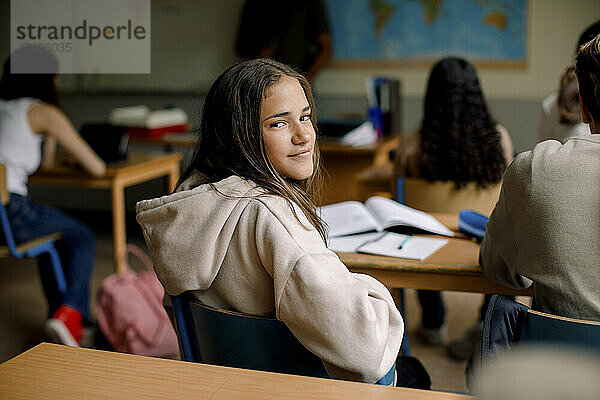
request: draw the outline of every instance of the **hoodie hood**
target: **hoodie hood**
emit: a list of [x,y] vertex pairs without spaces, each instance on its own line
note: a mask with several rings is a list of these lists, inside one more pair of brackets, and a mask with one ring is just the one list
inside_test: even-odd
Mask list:
[[[141,225],[146,243],[153,259],[155,272],[169,295],[177,295],[188,290],[205,290],[210,287],[221,267],[241,214],[252,198],[258,196],[263,192],[252,182],[235,175],[212,184],[205,183],[192,189],[153,199],[141,201],[136,204],[137,221]],[[184,182],[183,186],[202,178],[197,174]]]

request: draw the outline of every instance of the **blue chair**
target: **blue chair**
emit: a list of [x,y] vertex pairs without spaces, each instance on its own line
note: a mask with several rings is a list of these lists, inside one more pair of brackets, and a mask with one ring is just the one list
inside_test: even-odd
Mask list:
[[12,257],[17,258],[35,258],[44,253],[48,253],[58,289],[62,295],[66,290],[67,286],[59,255],[54,245],[55,241],[61,238],[61,233],[56,233],[44,236],[22,243],[16,244],[14,238],[8,219],[5,207],[9,202],[9,195],[6,188],[6,183],[5,166],[0,163],[0,224],[6,245],[0,245],[0,258]]
[[[325,378],[329,377],[320,359],[309,351],[296,339],[283,322],[272,318],[252,316],[232,311],[218,310],[201,304],[185,294],[171,297],[178,336],[184,359],[191,362],[199,362],[224,366]],[[388,373],[377,383],[383,385],[393,385],[395,370],[393,366]]]
[[484,373],[492,358],[499,352],[507,351],[520,344],[555,344],[566,346],[582,347],[588,350],[600,352],[600,322],[569,318],[554,315],[533,310],[509,298],[493,294],[484,321],[481,354],[481,368]]

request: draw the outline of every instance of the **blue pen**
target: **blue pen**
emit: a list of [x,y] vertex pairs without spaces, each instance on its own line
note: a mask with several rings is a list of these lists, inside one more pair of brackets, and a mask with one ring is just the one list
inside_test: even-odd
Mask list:
[[409,235],[404,239],[403,240],[398,248],[398,249],[402,249],[407,243],[410,240],[411,236]]

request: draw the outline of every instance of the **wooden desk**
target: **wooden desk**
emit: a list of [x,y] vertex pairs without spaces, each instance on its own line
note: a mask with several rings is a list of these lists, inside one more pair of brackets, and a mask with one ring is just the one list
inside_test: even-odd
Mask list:
[[[371,145],[359,147],[346,146],[338,143],[320,142],[319,146],[321,151],[323,166],[325,170],[321,204],[328,204],[348,200],[364,201],[366,197],[363,184],[355,179],[360,172],[372,166],[380,154],[387,157],[387,150],[396,147],[396,138],[387,139],[384,146]],[[191,134],[183,134],[173,133],[154,138],[133,137],[129,139],[130,144],[149,145],[157,145],[171,152],[176,147],[187,147],[195,144],[195,136]]]
[[[340,260],[353,272],[363,273],[373,276],[389,288],[411,288],[420,289],[460,291],[482,293],[495,293],[507,295],[522,295],[531,296],[533,292],[532,288],[520,290],[511,288],[497,284],[484,276],[478,262],[479,244],[471,240],[457,237],[458,238],[447,238],[450,242],[423,261],[390,257],[355,253],[339,253]],[[431,214],[453,231],[458,231],[458,215],[446,214]]]
[[122,272],[124,268],[122,257],[126,247],[125,195],[125,188],[140,183],[163,176],[167,176],[169,191],[173,190],[179,176],[179,162],[182,156],[178,153],[168,154],[140,154],[133,153],[128,155],[128,159],[124,162],[112,164],[107,168],[106,176],[99,178],[91,177],[69,168],[56,168],[41,170],[30,178],[30,183],[57,186],[68,186],[111,190],[114,258],[117,272]]
[[418,400],[433,399],[444,400],[475,399],[470,396],[440,392],[381,386],[369,384],[289,375],[199,364],[96,350],[43,343],[0,365],[0,398],[5,399],[95,399],[234,399],[239,400],[278,399],[327,399],[331,400],[354,399],[371,399],[390,400],[395,399]]
[[364,194],[360,183],[356,181],[355,176],[365,169],[372,165],[377,153],[377,146],[373,145],[358,147],[345,146],[340,144],[330,143],[323,142],[319,144],[321,151],[322,160],[324,171],[324,182],[321,203],[323,205],[349,200],[364,201]]

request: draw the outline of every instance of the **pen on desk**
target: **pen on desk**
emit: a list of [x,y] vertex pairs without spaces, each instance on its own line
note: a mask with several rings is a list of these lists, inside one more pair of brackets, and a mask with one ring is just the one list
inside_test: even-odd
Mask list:
[[398,249],[402,249],[405,246],[412,236],[408,235],[403,239],[403,241],[401,243],[398,247]]

